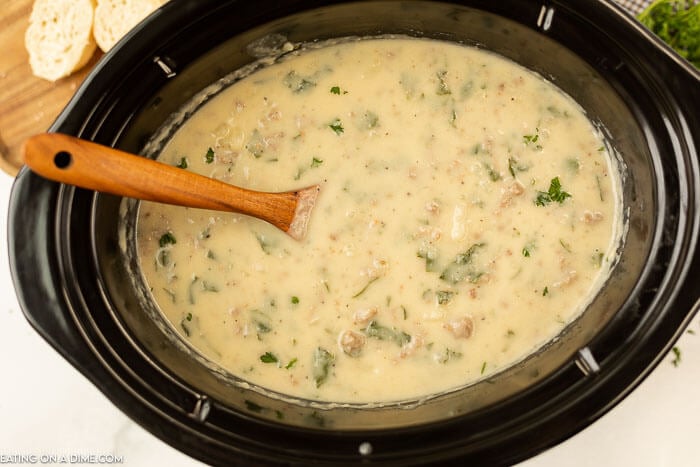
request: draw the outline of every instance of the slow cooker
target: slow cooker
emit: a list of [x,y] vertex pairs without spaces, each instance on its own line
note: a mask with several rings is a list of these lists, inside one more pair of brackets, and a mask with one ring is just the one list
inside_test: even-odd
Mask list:
[[585,312],[556,339],[520,363],[469,386],[423,399],[367,406],[295,400],[254,387],[214,367],[186,347],[168,328],[133,276],[138,267],[119,241],[123,215],[120,198],[50,182],[23,168],[16,180],[11,194],[8,233],[11,270],[20,304],[31,325],[62,355],[96,385],[116,406],[165,442],[198,459],[214,465],[415,464],[477,461],[486,465],[511,464],[531,456],[575,434],[610,409],[635,388],[669,350],[699,306],[700,169],[697,161],[700,142],[700,73],[611,1],[602,0],[488,1],[306,1],[172,0],[143,22],[101,60],[50,129],[138,153],[180,107],[210,85],[263,57],[301,44],[338,37],[396,34],[458,42],[496,52],[544,76],[574,98],[585,110],[620,159],[627,233],[611,276]]

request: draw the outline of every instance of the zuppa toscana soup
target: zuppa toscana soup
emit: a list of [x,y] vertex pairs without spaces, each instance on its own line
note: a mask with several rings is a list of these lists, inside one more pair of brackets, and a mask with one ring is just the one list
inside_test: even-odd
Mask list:
[[622,233],[619,178],[603,141],[577,103],[541,77],[499,56],[474,48],[427,39],[379,38],[344,42],[299,53],[257,71],[225,89],[186,120],[167,143],[158,158],[164,162],[255,190],[284,191],[319,183],[322,187],[305,238],[298,242],[265,222],[239,215],[141,202],[137,226],[138,251],[144,278],[163,314],[194,349],[241,379],[286,395],[320,401],[364,403],[413,399],[463,386],[519,361],[553,339],[580,314],[608,274]]

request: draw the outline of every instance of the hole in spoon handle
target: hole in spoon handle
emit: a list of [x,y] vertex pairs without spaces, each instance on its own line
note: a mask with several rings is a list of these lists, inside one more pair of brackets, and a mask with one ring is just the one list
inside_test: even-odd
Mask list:
[[65,151],[60,151],[55,154],[54,159],[54,164],[57,168],[62,169],[66,169],[71,165],[72,161],[72,156],[69,152]]

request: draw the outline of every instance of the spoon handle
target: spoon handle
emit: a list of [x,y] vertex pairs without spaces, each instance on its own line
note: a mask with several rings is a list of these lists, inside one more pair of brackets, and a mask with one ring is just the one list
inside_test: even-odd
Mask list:
[[318,187],[309,187],[309,193],[302,190],[278,193],[258,192],[238,187],[179,168],[82,139],[57,133],[44,133],[29,138],[24,144],[24,162],[31,170],[48,179],[96,191],[127,197],[190,207],[240,213],[260,218],[287,232],[295,218],[300,194],[318,193]]

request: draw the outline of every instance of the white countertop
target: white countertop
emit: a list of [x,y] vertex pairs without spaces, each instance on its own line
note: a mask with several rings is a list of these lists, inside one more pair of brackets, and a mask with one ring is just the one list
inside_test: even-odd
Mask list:
[[[28,463],[52,465],[50,456],[64,456],[68,463],[80,465],[75,456],[93,456],[93,462],[120,458],[122,466],[195,466],[201,464],[163,443],[120,412],[92,384],[65,361],[31,328],[19,308],[9,274],[7,247],[7,206],[13,178],[0,172],[0,297],[4,298],[0,312],[0,464],[12,464],[10,456],[27,456]],[[699,465],[698,444],[700,437],[700,331],[700,321],[697,315],[677,345],[681,351],[681,362],[673,366],[673,355],[668,355],[655,371],[623,402],[587,429],[563,443],[522,464],[526,467],[561,466],[625,466],[646,467],[669,466],[678,467]]]

